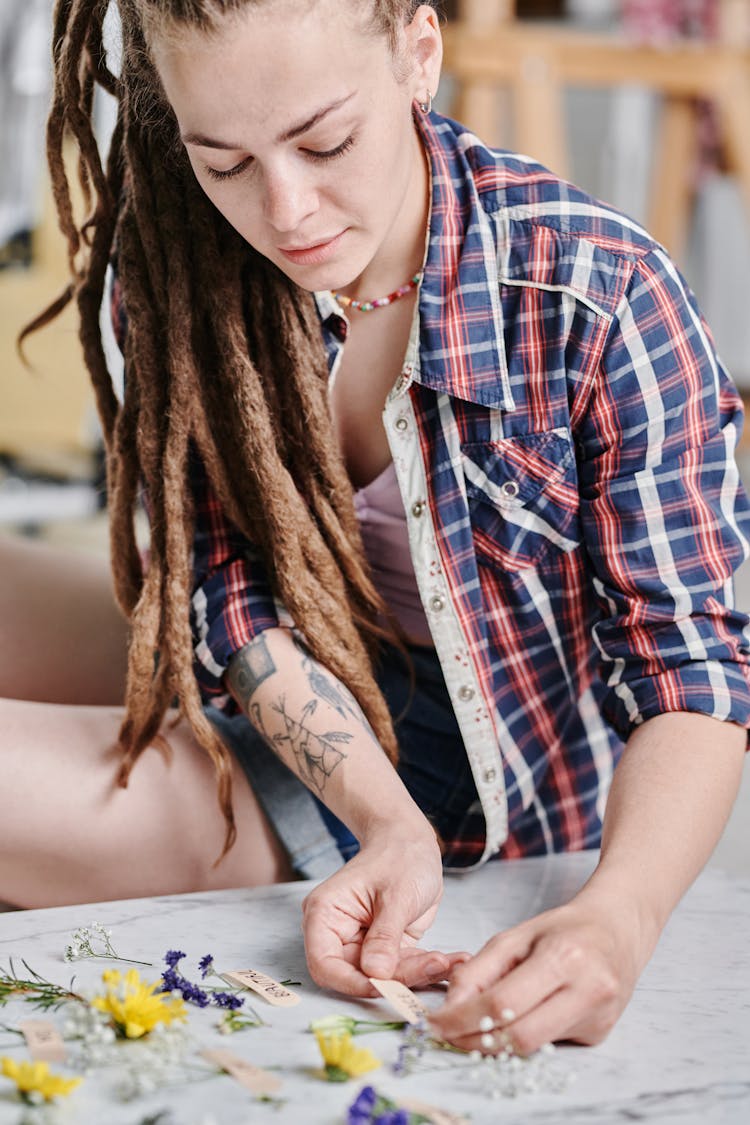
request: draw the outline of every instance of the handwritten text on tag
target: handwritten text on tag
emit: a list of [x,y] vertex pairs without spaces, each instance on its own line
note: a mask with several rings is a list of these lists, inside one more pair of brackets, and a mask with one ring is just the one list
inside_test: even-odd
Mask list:
[[267,1000],[270,1004],[280,1007],[290,1007],[300,1003],[300,997],[269,976],[253,969],[247,969],[228,972],[221,974],[227,982],[238,987],[251,989]]
[[410,1023],[415,1024],[424,1020],[428,1015],[428,1011],[415,994],[403,983],[393,980],[386,980],[375,978],[369,978],[371,983],[392,1006],[403,1019]]

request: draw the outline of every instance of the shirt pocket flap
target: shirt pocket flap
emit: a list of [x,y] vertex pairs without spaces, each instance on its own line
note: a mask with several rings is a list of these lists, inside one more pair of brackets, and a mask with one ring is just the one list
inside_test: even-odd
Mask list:
[[577,545],[578,492],[572,438],[566,429],[514,436],[494,442],[466,443],[461,446],[464,473],[477,555],[484,561],[504,569],[515,569],[536,564],[550,548],[567,551]]

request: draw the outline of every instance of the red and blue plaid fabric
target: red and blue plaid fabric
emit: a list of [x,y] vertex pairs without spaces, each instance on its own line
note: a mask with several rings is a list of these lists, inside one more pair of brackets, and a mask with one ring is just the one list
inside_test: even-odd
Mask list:
[[[490,151],[462,127],[434,114],[418,120],[433,172],[428,248],[415,328],[403,368],[385,406],[384,419],[407,513],[416,576],[480,799],[461,840],[448,841],[452,865],[467,866],[497,853],[507,857],[596,846],[616,756],[631,728],[662,712],[693,711],[750,726],[749,619],[734,606],[732,575],[746,554],[750,516],[733,457],[742,421],[740,398],[718,358],[694,299],[668,256],[639,226],[523,156]],[[196,673],[206,700],[230,707],[221,679],[231,656],[259,632],[277,623],[279,610],[258,557],[227,520],[202,475],[197,471],[194,615]],[[331,294],[316,294],[332,370],[343,346],[345,322]]]

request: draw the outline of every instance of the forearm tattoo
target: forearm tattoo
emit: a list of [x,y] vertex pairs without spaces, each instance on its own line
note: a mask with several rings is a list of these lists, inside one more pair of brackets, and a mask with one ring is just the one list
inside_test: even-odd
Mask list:
[[[304,705],[299,719],[295,719],[287,710],[285,694],[279,695],[274,702],[264,702],[263,708],[253,697],[258,688],[278,670],[262,634],[242,648],[231,660],[226,675],[227,687],[267,744],[293,765],[301,780],[322,797],[328,779],[347,756],[341,747],[348,744],[354,736],[352,732],[341,730],[314,731],[308,723],[318,708],[318,699],[327,704],[344,719],[354,718],[367,729],[368,725],[353,697],[316,663],[299,638],[295,635],[295,645],[303,657],[303,667],[310,687],[317,698],[309,698]],[[267,717],[270,709],[282,718],[282,730],[270,731],[263,715],[264,709]]]
[[227,685],[234,697],[247,714],[250,709],[250,701],[257,688],[277,670],[263,634],[261,634],[246,645],[231,659],[226,675]]
[[302,656],[302,663],[310,688],[319,699],[327,703],[344,718],[351,717],[364,724],[369,730],[369,725],[356,699],[345,685],[328,674],[314,658],[307,647],[300,633],[295,630],[292,635],[295,646]]
[[292,750],[299,777],[322,797],[328,779],[347,756],[337,745],[347,745],[354,736],[350,732],[334,730],[318,734],[311,729],[307,722],[317,709],[317,700],[310,699],[304,707],[299,721],[290,716],[285,705],[285,699],[282,695],[271,708],[283,718],[284,732],[274,733],[271,744],[280,749]]

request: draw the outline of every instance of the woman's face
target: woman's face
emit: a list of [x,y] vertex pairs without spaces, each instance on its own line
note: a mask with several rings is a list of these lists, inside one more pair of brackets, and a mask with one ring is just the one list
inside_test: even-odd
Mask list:
[[354,15],[337,0],[270,0],[227,19],[216,36],[192,32],[153,43],[154,59],[198,182],[217,208],[245,239],[299,285],[308,290],[354,288],[367,282],[395,287],[420,263],[427,207],[427,176],[424,156],[411,117],[413,103],[436,89],[440,56],[439,32],[434,12],[423,6],[405,32],[400,72],[386,37],[374,34],[366,27],[367,6],[356,5]]

